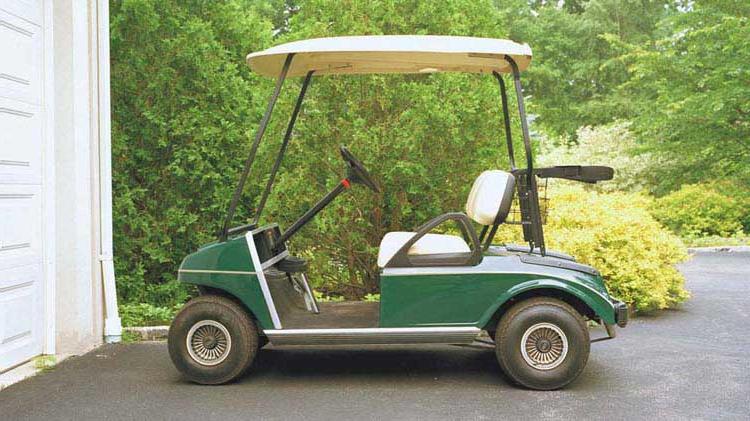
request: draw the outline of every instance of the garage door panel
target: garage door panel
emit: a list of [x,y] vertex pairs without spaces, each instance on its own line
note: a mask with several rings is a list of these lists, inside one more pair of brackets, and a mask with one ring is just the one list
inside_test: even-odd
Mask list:
[[0,237],[0,270],[39,262],[42,257],[42,250],[41,243],[42,239],[41,210],[41,186],[28,186],[0,185]]
[[0,58],[0,96],[33,104],[40,104],[41,95],[42,47],[42,32],[39,27],[0,9]]
[[44,292],[42,233],[43,226],[42,208],[43,174],[42,167],[46,118],[43,97],[45,41],[42,14],[45,0],[0,0],[0,372],[42,353],[44,324]]
[[42,313],[36,309],[41,309],[42,291],[42,270],[41,265],[28,265],[9,269],[0,270],[0,372],[42,351],[41,337],[37,332],[41,323]]
[[13,183],[36,184],[41,183],[42,172],[41,170],[42,154],[43,128],[40,107],[27,104],[17,101],[0,98],[0,183]]
[[41,26],[42,24],[42,0],[4,0],[0,5],[0,9],[1,9],[34,24]]

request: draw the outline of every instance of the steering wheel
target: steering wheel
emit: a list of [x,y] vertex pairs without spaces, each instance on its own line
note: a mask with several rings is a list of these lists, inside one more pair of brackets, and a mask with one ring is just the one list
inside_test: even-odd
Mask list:
[[346,162],[348,166],[348,172],[347,177],[350,182],[362,184],[369,188],[376,193],[380,193],[380,189],[377,184],[372,178],[361,162],[343,145],[340,148],[340,152],[342,157]]

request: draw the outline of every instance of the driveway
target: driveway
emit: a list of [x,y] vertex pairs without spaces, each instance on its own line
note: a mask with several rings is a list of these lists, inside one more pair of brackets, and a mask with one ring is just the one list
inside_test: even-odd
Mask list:
[[255,372],[232,385],[205,387],[185,383],[171,364],[164,342],[106,346],[86,355],[63,362],[53,370],[0,391],[0,419],[257,419],[495,419],[570,418],[585,419],[749,419],[750,411],[750,253],[700,253],[681,267],[694,297],[680,309],[635,319],[615,340],[593,344],[589,364],[577,381],[563,391],[535,392],[514,388],[500,375],[492,349],[450,346],[384,347],[307,349],[303,348],[263,349]]

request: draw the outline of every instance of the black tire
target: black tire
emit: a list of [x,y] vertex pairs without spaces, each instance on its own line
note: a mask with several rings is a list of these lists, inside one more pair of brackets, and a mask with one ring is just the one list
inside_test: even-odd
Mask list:
[[[537,390],[552,390],[562,388],[577,378],[584,369],[588,359],[590,347],[590,338],[586,323],[582,316],[569,305],[559,300],[545,297],[539,297],[520,302],[509,309],[499,321],[496,331],[496,356],[502,370],[511,380],[524,387]],[[529,331],[528,346],[525,357],[521,348],[524,335]],[[540,358],[551,358],[550,362],[542,363]],[[534,341],[535,333],[541,335]],[[561,337],[556,329],[565,334]],[[567,347],[562,346],[566,339]],[[558,357],[553,357],[556,352]]]
[[491,340],[492,340],[494,343],[496,334],[495,330],[488,330],[486,331]]
[[260,336],[259,339],[259,349],[261,349],[265,347],[269,342],[268,338],[265,336]]
[[[228,298],[211,295],[204,295],[193,299],[185,305],[175,318],[169,329],[168,346],[170,356],[177,369],[189,380],[201,384],[213,385],[226,383],[239,377],[249,368],[258,352],[259,346],[258,330],[252,318],[242,306]],[[222,326],[228,332],[230,346],[226,346],[226,352],[220,352],[218,357],[213,359],[216,363],[206,360],[213,365],[207,365],[194,358],[188,348],[187,339],[191,329],[195,326],[207,325]],[[224,331],[209,330],[209,334],[216,333],[223,337]],[[199,355],[193,347],[192,354]]]

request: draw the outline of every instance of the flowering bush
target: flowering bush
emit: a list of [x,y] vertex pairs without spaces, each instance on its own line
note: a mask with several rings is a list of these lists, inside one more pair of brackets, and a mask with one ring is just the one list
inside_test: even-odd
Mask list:
[[746,216],[747,210],[741,201],[734,197],[720,192],[709,185],[697,184],[683,186],[678,190],[653,201],[652,212],[655,218],[674,231],[684,237],[694,238],[713,236],[729,237],[742,232],[742,221]]
[[[600,271],[606,282],[609,292],[615,297],[626,302],[636,310],[645,311],[672,307],[688,298],[689,294],[684,288],[684,278],[674,265],[685,260],[687,256],[686,248],[679,238],[659,224],[649,213],[651,201],[647,196],[630,193],[600,193],[565,184],[557,184],[550,187],[548,224],[544,226],[548,249],[559,250],[575,256],[578,261],[595,267]],[[518,227],[506,226],[496,237],[496,241],[509,242],[521,242]]]
[[655,165],[655,158],[647,153],[638,153],[635,136],[629,129],[631,123],[622,121],[610,125],[594,127],[582,127],[577,132],[578,143],[570,145],[551,145],[551,140],[545,139],[538,161],[541,166],[564,165],[603,165],[612,167],[615,171],[615,176],[613,180],[592,186],[592,189],[600,191],[640,191],[651,182],[648,169]]

